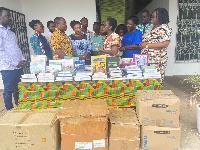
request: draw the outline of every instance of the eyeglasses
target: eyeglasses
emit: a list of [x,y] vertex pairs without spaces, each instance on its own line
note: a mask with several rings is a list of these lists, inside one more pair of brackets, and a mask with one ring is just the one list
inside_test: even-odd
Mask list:
[[41,26],[39,27],[44,28],[44,27],[45,26],[36,24],[35,26]]

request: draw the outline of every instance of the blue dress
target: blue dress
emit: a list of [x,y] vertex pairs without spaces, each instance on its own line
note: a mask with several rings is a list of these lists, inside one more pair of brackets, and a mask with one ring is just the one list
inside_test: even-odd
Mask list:
[[[121,44],[122,42],[122,46],[126,46],[136,44],[138,44],[139,45],[141,41],[142,43],[142,32],[138,30],[135,31],[131,33],[127,32],[123,37],[122,40]],[[133,58],[133,54],[140,54],[140,49],[138,48],[136,49],[125,49],[125,51],[123,53],[122,58]]]
[[84,35],[76,37],[77,36],[71,35],[69,37],[71,42],[72,48],[72,50],[78,54],[79,55],[83,55],[87,52],[89,52],[88,56],[87,56],[86,60],[90,60],[91,58],[89,57],[91,57],[90,53],[92,48],[90,40],[90,38],[88,38],[88,36],[84,34]]

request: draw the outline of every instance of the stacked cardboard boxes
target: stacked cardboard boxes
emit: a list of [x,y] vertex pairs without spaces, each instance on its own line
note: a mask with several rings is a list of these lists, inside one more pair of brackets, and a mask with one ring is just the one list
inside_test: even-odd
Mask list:
[[150,91],[137,91],[136,96],[136,112],[138,116],[141,125],[141,146],[143,149],[154,150],[178,150],[180,149],[180,145],[181,129],[179,124],[180,106],[180,101],[178,97],[174,95],[175,94],[171,91],[166,90],[154,91],[148,90]]
[[0,118],[0,149],[5,150],[14,150],[12,149],[21,150],[54,150],[58,150],[60,146],[60,139],[59,122],[56,116],[58,110],[57,108],[55,109],[44,110],[38,111],[10,111],[8,112]]
[[104,100],[86,100],[82,101],[65,101],[62,105],[60,110],[57,116],[58,116],[60,122],[61,138],[61,149],[64,150],[87,149],[90,150],[95,148],[97,150],[106,150],[107,148],[107,129],[108,113],[107,102]]
[[109,126],[110,130],[109,135],[109,150],[139,150],[140,140],[140,126],[138,120],[136,116],[135,110],[131,108],[110,108],[109,111]]

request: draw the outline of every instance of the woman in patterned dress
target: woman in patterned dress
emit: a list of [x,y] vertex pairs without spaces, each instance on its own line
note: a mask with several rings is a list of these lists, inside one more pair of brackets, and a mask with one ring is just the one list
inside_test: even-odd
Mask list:
[[99,46],[99,52],[103,52],[103,55],[106,55],[108,57],[117,57],[115,56],[119,57],[118,50],[121,46],[121,40],[118,34],[117,35],[114,31],[117,26],[117,22],[116,19],[112,18],[107,18],[107,20],[106,20],[104,25],[104,29],[103,29],[105,33],[107,33],[106,37],[104,39],[103,47],[105,48],[101,49]]
[[151,16],[151,23],[154,25],[148,29],[144,34],[142,38],[143,38],[142,42],[140,44],[140,48],[142,49],[141,53],[144,54],[148,54],[149,56],[149,65],[151,66],[155,66],[157,69],[161,74],[162,81],[164,81],[164,74],[167,63],[168,58],[167,55],[167,48],[170,42],[172,31],[172,29],[168,26],[169,20],[169,18],[167,10],[164,8],[156,8],[153,12]]
[[88,65],[90,64],[90,59],[91,59],[89,54],[90,54],[92,46],[91,47],[90,39],[87,35],[82,33],[81,30],[81,25],[79,21],[78,21],[72,20],[74,21],[71,21],[70,25],[73,30],[74,30],[74,34],[71,34],[69,37],[71,42],[72,48],[72,50],[73,56],[78,57],[79,57],[80,60],[85,60],[85,64]]
[[35,32],[30,39],[30,42],[32,47],[34,51],[34,54],[37,55],[45,55],[47,56],[47,60],[49,60],[53,58],[52,51],[50,46],[49,43],[45,37],[41,34],[44,33],[44,27],[42,23],[41,24],[40,20],[31,20],[33,21],[29,22],[29,25]]

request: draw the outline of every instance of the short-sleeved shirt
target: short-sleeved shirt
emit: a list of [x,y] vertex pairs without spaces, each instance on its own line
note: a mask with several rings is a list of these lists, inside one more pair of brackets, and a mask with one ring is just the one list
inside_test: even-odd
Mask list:
[[65,33],[66,32],[62,32],[56,28],[55,27],[55,31],[52,33],[50,41],[50,44],[52,48],[53,54],[53,59],[59,60],[60,59],[58,55],[56,54],[55,50],[57,49],[61,49],[66,55],[67,56],[72,56],[72,48],[71,43],[68,37]]
[[[105,40],[103,46],[104,46],[104,50],[111,50],[111,48],[113,45],[117,45],[119,49],[121,46],[121,40],[119,36],[119,35],[114,32],[108,37],[106,36],[104,40]],[[102,54],[105,55],[108,57],[114,57],[109,54]],[[119,55],[118,53],[117,56]]]
[[150,22],[146,25],[140,24],[136,26],[136,29],[141,31],[142,33],[143,34],[144,34],[146,30],[152,26],[154,25],[150,23],[152,22]]
[[[122,46],[127,46],[132,45],[134,44],[139,45],[142,40],[142,32],[138,30],[135,31],[131,33],[127,32],[122,39]],[[140,54],[140,49],[138,48],[136,49],[125,49],[125,51],[123,53],[122,58],[133,58],[133,54]]]
[[[77,53],[79,55],[83,55],[87,52],[89,52],[90,54],[92,46],[91,45],[90,38],[85,34],[84,34],[80,36],[74,36],[73,34],[69,36],[71,43],[73,51]],[[90,55],[85,59],[90,60]]]

